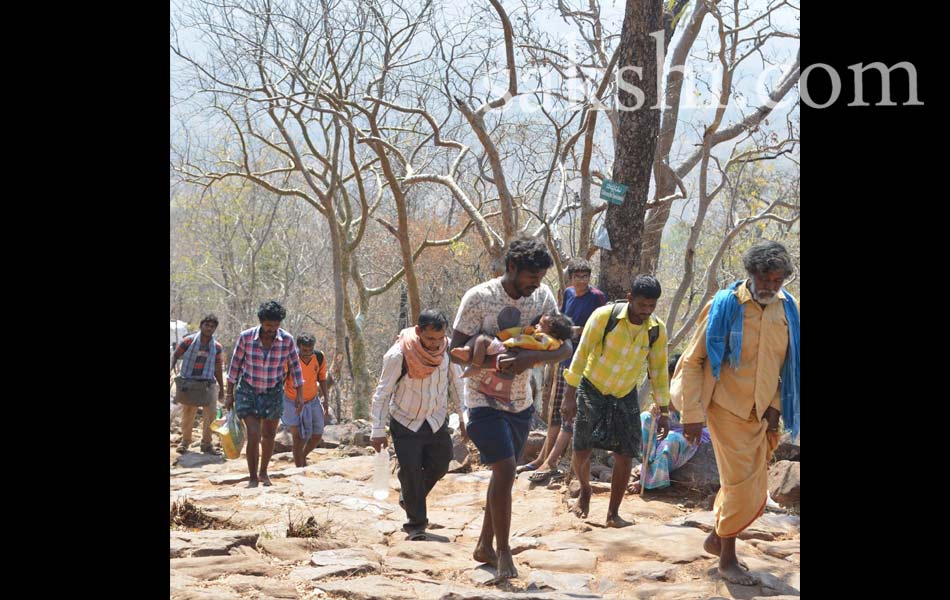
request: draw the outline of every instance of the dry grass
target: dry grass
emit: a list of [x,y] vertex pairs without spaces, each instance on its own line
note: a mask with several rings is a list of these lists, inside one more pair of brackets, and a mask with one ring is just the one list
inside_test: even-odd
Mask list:
[[199,529],[221,529],[226,528],[226,522],[211,516],[207,514],[204,510],[197,506],[186,497],[173,503],[170,510],[170,528]]

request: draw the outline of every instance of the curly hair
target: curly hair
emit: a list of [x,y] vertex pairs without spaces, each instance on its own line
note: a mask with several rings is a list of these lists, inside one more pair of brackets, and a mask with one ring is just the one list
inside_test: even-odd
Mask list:
[[286,316],[286,309],[276,301],[272,300],[262,303],[259,307],[257,314],[258,318],[261,322],[266,321],[283,321]]
[[791,258],[785,247],[777,242],[767,240],[755,244],[743,254],[743,265],[749,275],[770,273],[774,271],[782,271],[787,278],[793,271]]
[[551,256],[546,246],[540,239],[524,236],[513,240],[508,247],[505,257],[505,265],[506,269],[511,265],[515,266],[517,271],[526,270],[535,270],[548,269],[554,264]]
[[210,313],[203,317],[199,324],[202,325],[207,322],[212,323],[216,326],[220,325],[217,315]]

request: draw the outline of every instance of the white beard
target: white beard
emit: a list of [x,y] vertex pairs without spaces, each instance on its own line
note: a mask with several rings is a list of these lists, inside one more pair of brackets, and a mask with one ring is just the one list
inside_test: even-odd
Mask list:
[[779,299],[777,293],[771,294],[756,289],[754,279],[750,279],[750,290],[756,302],[763,305],[768,305],[773,303]]

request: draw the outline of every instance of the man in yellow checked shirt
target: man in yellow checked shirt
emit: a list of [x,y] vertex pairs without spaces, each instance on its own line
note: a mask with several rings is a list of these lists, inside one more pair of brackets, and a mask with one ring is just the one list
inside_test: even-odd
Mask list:
[[657,422],[658,440],[664,439],[669,431],[669,376],[667,368],[667,333],[664,323],[653,315],[662,288],[654,276],[639,275],[634,280],[626,303],[609,304],[595,310],[586,324],[570,367],[563,372],[567,386],[561,408],[563,422],[574,421],[573,455],[572,468],[581,486],[579,498],[571,512],[584,519],[588,514],[591,494],[590,477],[590,455],[593,447],[614,452],[610,499],[606,521],[606,527],[623,527],[633,524],[619,516],[619,507],[629,480],[633,457],[641,454],[641,432],[637,388],[645,364],[660,413]]

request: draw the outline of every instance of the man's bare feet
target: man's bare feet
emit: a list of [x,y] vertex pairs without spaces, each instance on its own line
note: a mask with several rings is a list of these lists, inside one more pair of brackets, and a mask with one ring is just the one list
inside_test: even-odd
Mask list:
[[719,569],[720,576],[724,579],[735,584],[749,586],[758,585],[761,583],[759,579],[745,570],[737,563],[733,563],[728,565],[724,565],[720,564]]
[[[710,533],[705,540],[703,546],[704,550],[710,554],[719,557],[721,554],[721,541],[719,537],[714,534],[714,532],[710,532]],[[749,571],[748,566],[743,561],[738,560],[738,566],[742,569]]]
[[581,518],[587,518],[589,511],[590,499],[592,491],[588,488],[586,491],[582,488],[576,502],[570,511],[575,515]]
[[454,357],[460,360],[467,362],[471,361],[471,352],[470,348],[466,347],[458,347],[450,350],[450,354]]
[[634,525],[634,522],[625,520],[618,515],[620,514],[608,514],[607,516],[605,525],[609,528],[620,528],[629,526]]
[[509,579],[518,577],[518,573],[514,563],[510,550],[501,550],[498,553],[496,572],[496,576],[485,584],[489,585],[493,585]]
[[248,483],[247,488],[254,488],[258,487],[259,483],[258,479],[256,478],[251,478]]
[[263,486],[271,486],[272,484],[267,473],[259,473],[259,478]]
[[478,562],[485,563],[497,568],[498,562],[498,557],[494,549],[490,546],[477,545],[473,553],[473,559]]

